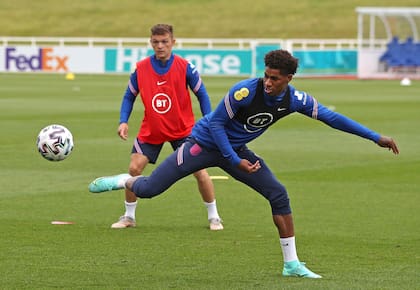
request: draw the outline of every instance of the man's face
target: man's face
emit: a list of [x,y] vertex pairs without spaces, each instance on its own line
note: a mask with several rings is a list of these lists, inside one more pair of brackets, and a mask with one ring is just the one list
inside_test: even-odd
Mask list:
[[175,43],[175,38],[174,40],[168,32],[167,34],[161,35],[152,35],[150,41],[151,44],[157,59],[164,61],[168,60],[170,57],[172,52],[172,48]]
[[293,75],[290,74],[286,75],[281,74],[280,70],[276,69],[272,69],[268,67],[266,67],[264,77],[264,90],[269,96],[273,96],[274,97],[280,95],[281,92],[286,89],[288,84],[291,80],[293,76]]

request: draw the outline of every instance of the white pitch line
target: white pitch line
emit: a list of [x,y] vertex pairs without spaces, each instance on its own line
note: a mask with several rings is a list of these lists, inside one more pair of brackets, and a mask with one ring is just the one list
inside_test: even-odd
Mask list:
[[210,176],[210,179],[215,180],[225,180],[229,179],[228,176]]

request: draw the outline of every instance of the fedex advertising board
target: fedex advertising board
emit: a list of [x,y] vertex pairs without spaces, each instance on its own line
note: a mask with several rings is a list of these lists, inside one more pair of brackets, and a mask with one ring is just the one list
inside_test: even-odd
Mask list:
[[9,46],[0,48],[0,71],[9,72],[54,72],[61,73],[70,72],[93,73],[104,73],[104,68],[103,49],[83,47],[46,47],[24,46]]

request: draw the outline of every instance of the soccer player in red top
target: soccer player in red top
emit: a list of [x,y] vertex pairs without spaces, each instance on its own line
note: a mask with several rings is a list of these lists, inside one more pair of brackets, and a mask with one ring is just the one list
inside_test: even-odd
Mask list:
[[[194,117],[189,89],[193,91],[199,101],[201,111],[203,116],[211,112],[211,105],[206,89],[196,68],[186,60],[176,55],[172,51],[175,41],[173,34],[173,26],[166,24],[157,24],[151,28],[151,35],[150,42],[155,54],[137,62],[135,71],[131,75],[121,106],[120,115],[120,123],[117,134],[125,141],[128,137],[128,121],[131,114],[136,97],[140,94],[144,109],[144,115],[138,135],[134,142],[129,169],[129,175],[134,176],[140,176],[148,163],[155,163],[165,142],[169,142],[174,150],[190,135],[194,122]],[[222,230],[223,226],[217,208],[214,193],[214,186],[207,171],[203,169],[194,173],[198,183],[198,187],[208,211],[208,218],[211,230]],[[123,228],[136,226],[135,217],[137,198],[133,192],[127,189],[125,195],[125,212],[116,223],[112,224],[111,228]]]

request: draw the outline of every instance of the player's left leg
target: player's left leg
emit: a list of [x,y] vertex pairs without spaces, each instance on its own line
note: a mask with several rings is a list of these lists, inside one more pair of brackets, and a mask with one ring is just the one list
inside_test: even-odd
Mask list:
[[254,154],[251,150],[245,148],[237,153],[240,158],[246,159],[253,163],[259,160],[261,165],[259,170],[251,174],[244,172],[237,168],[229,164],[225,164],[222,168],[236,179],[246,184],[255,190],[267,199],[270,203],[272,211],[273,221],[278,230],[284,263],[283,268],[283,276],[294,276],[312,278],[321,278],[321,276],[312,272],[304,266],[306,265],[300,262],[298,258],[295,243],[295,238],[293,220],[288,195],[284,186],[280,183],[266,164],[264,160]]

